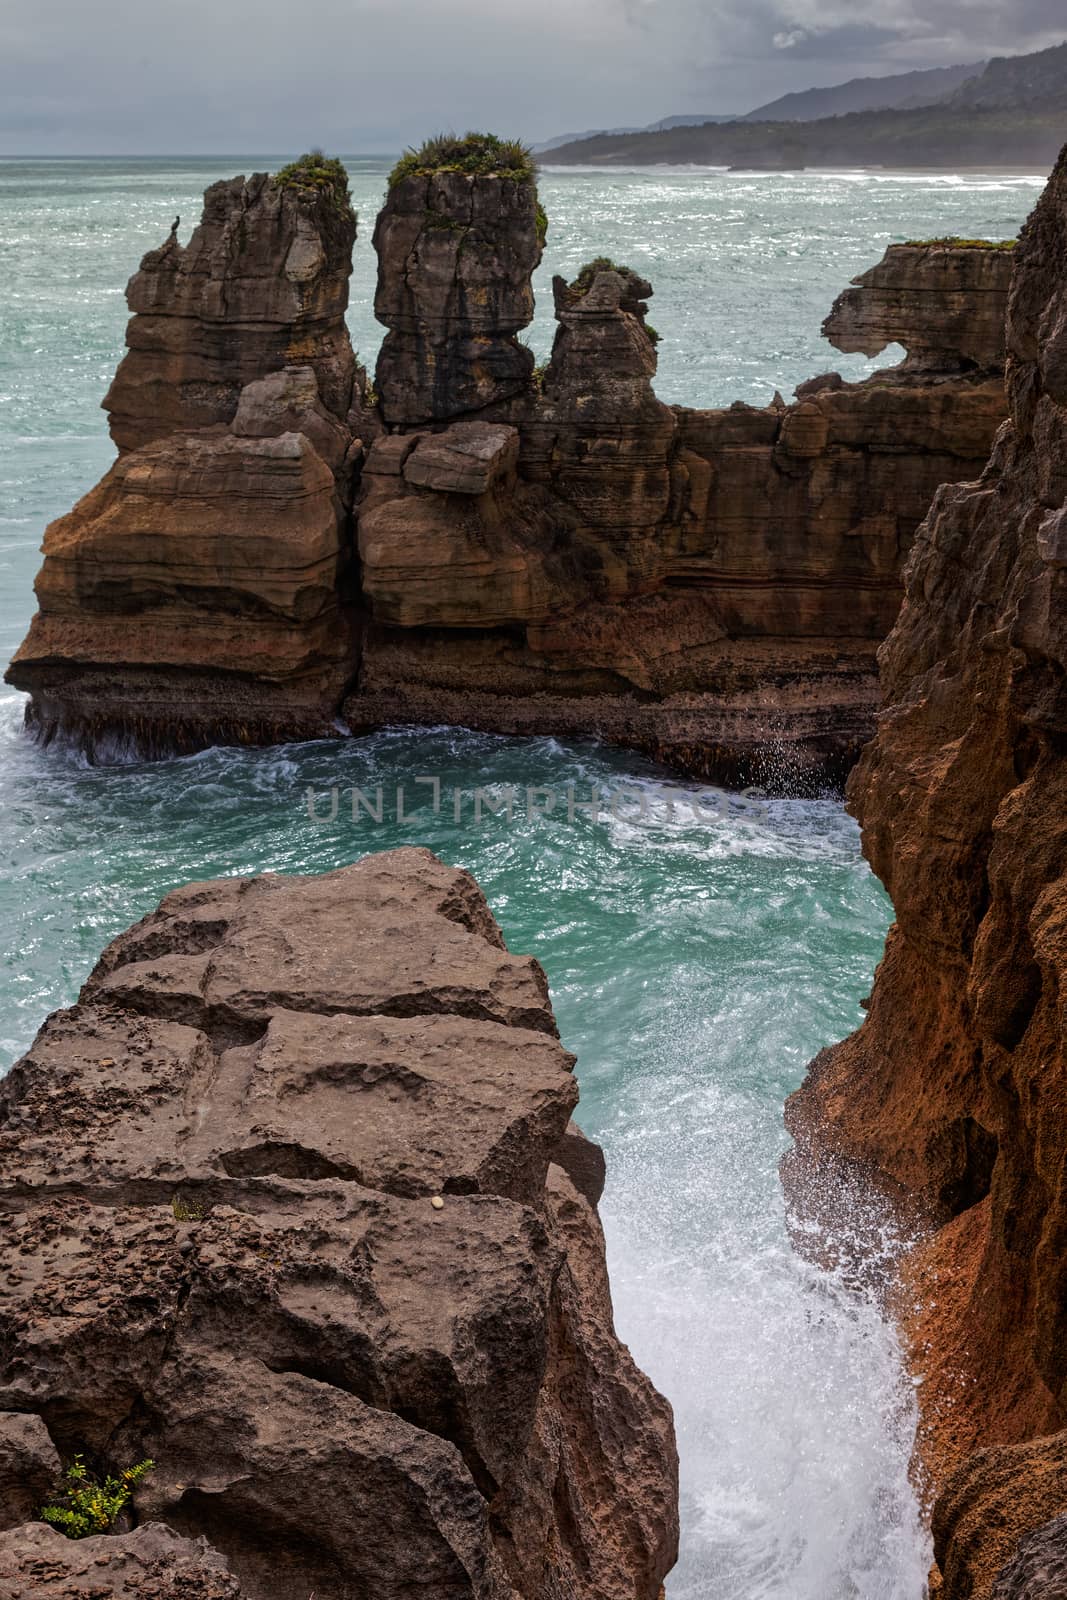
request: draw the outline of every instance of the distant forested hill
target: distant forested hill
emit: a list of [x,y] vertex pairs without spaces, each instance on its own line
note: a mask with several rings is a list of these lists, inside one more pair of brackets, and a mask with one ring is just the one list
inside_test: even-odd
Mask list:
[[857,111],[809,120],[747,120],[589,138],[553,149],[551,163],[696,164],[782,168],[844,166],[943,168],[947,166],[1011,166],[1039,170],[1051,166],[1067,139],[1067,43],[1027,56],[994,59],[935,104],[906,108]]
[[860,111],[927,105],[945,98],[968,80],[982,73],[985,63],[980,62],[966,65],[894,74],[884,77],[857,78],[840,85],[791,93],[749,112],[741,121],[808,121]]

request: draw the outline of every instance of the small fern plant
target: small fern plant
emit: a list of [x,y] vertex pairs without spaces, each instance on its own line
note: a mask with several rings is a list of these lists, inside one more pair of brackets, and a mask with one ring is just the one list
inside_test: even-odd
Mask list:
[[56,1492],[57,1503],[45,1506],[40,1513],[42,1519],[73,1540],[111,1531],[118,1516],[130,1501],[135,1487],[154,1467],[154,1461],[147,1459],[115,1475],[108,1474],[102,1481],[91,1475],[79,1453],[66,1468]]

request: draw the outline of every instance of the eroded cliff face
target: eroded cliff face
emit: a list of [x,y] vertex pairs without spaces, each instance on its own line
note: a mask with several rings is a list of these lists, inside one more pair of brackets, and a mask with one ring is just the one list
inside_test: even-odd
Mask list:
[[354,663],[350,507],[362,387],[344,320],[355,223],[345,188],[277,181],[261,174],[217,184],[206,192],[203,219],[184,248],[174,236],[147,256],[129,286],[128,349],[105,402],[120,455],[111,471],[71,512],[47,529],[37,585],[38,613],[7,674],[10,681],[32,693],[31,718],[45,738],[64,730],[93,750],[131,746],[145,753],[329,733]]
[[1007,326],[1010,415],[980,481],[942,489],[916,538],[900,617],[880,656],[886,708],[849,786],[868,858],[893,897],[896,916],[862,1029],[817,1059],[788,1116],[798,1143],[798,1178],[817,1179],[841,1159],[858,1165],[905,1205],[920,1240],[904,1260],[895,1297],[921,1385],[920,1459],[933,1497],[936,1548],[947,1600],[1008,1600],[1055,1592],[1049,1542],[1063,1554],[1063,1533],[1035,1532],[1067,1505],[1067,1382],[1067,1064],[1064,1004],[1067,978],[1067,158],[1064,154],[1017,247]]
[[876,356],[890,343],[898,342],[907,348],[906,366],[912,370],[952,371],[953,366],[989,370],[1003,365],[1005,354],[1005,291],[1011,256],[1004,244],[961,246],[948,241],[888,246],[883,261],[858,277],[837,299],[823,330],[841,351]]
[[342,322],[354,222],[341,189],[257,177],[214,186],[191,244],[152,251],[130,285],[129,349],[107,399],[120,458],[101,485],[47,531],[36,618],[8,676],[32,695],[30,717],[44,737],[67,731],[96,753],[131,747],[142,753],[360,731],[398,722],[456,723],[502,732],[595,735],[640,749],[698,776],[799,786],[841,779],[872,730],[878,692],[874,656],[899,607],[901,561],[938,485],[979,472],[1005,408],[998,323],[1006,300],[1010,251],[897,246],[837,304],[826,331],[844,349],[908,345],[906,362],[857,386],[828,373],[800,387],[796,403],[702,411],[667,406],[655,394],[656,340],[645,319],[651,284],[603,259],[554,289],[558,330],[549,364],[539,373],[516,335],[533,313],[531,274],[541,255],[544,223],[532,175],[414,169],[393,183],[374,232],[380,265],[375,310],[387,328],[371,407]]
[[[915,350],[901,366],[855,386],[830,373],[801,387],[796,404],[700,411],[665,406],[654,394],[655,345],[644,320],[651,284],[609,262],[594,264],[572,285],[554,281],[558,330],[550,362],[533,391],[459,426],[380,440],[368,459],[357,512],[363,588],[370,614],[358,679],[344,706],[349,725],[366,729],[391,720],[456,722],[502,732],[595,734],[644,750],[692,773],[737,782],[815,783],[842,778],[872,730],[877,697],[875,652],[897,613],[901,562],[938,485],[980,471],[1003,413],[1002,344],[992,331],[1006,304],[1010,251],[896,247],[892,308],[864,278],[827,320],[828,337],[852,350],[859,320],[866,349],[912,338],[902,306],[910,299]],[[937,351],[930,338],[950,282],[953,319]],[[457,475],[453,463],[476,448],[483,467]]]
[[156,438],[233,421],[245,385],[291,365],[312,368],[323,405],[335,416],[344,417],[351,400],[355,363],[344,322],[356,222],[344,195],[332,189],[277,182],[262,173],[217,183],[205,192],[202,219],[184,248],[173,234],[160,249],[148,253],[126,289],[132,318],[127,331],[127,351],[104,402],[113,439],[121,450],[132,450]]
[[[568,1122],[578,1096],[571,1057],[560,1046],[541,967],[510,953],[475,882],[422,850],[408,848],[317,878],[232,879],[180,889],[106,950],[74,1009],[54,1014],[0,1087],[0,1320],[0,1589],[15,1600],[43,1595],[345,1600],[406,1600],[417,1591],[447,1600],[655,1600],[677,1550],[677,1463],[670,1412],[613,1334],[594,1152]],[[151,1457],[157,1466],[137,1491],[137,1530],[79,1544],[25,1521],[46,1494],[58,1460],[79,1452],[104,1469]]]
[[390,426],[415,426],[447,421],[523,393],[529,386],[534,356],[515,336],[532,320],[535,305],[530,277],[541,259],[543,241],[538,222],[536,184],[507,178],[440,171],[411,174],[392,184],[375,226],[374,243],[380,261],[374,314],[388,329],[379,356],[375,378],[384,418]]

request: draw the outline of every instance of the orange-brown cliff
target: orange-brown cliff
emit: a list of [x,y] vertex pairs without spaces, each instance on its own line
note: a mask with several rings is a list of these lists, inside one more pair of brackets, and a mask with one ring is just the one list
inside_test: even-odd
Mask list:
[[886,709],[850,783],[850,804],[862,822],[865,854],[893,897],[896,915],[862,1028],[816,1060],[788,1115],[799,1149],[793,1177],[832,1174],[835,1163],[859,1164],[906,1207],[918,1240],[903,1261],[894,1295],[920,1384],[919,1464],[934,1507],[935,1544],[945,1600],[1045,1600],[1065,1594],[1067,1528],[1051,1525],[1067,1504],[1067,1323],[1067,441],[1067,151],[1018,244],[1007,322],[1009,417],[981,480],[942,489],[915,540],[902,612],[879,658]]

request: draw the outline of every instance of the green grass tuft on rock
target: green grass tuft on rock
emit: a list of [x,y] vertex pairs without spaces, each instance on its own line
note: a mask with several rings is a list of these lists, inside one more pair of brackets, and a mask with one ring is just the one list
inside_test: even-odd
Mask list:
[[905,241],[908,246],[922,248],[967,248],[989,250],[1012,250],[1017,242],[1017,239],[1000,240],[974,239],[955,236],[946,236],[922,240],[909,240]]
[[568,286],[573,297],[583,297],[592,287],[596,277],[601,272],[614,272],[625,278],[637,278],[641,276],[627,266],[618,264],[610,258],[602,256],[595,258],[584,265]]
[[324,194],[338,209],[346,209],[350,204],[349,180],[346,168],[338,158],[328,157],[319,149],[313,149],[282,168],[272,176],[277,187],[293,190],[309,198]]
[[154,1461],[146,1459],[118,1473],[99,1478],[89,1472],[82,1456],[78,1453],[64,1471],[54,1502],[47,1505],[40,1511],[40,1518],[72,1540],[109,1533],[120,1514],[131,1501],[134,1490],[145,1476],[154,1469]]
[[461,137],[454,134],[442,134],[429,139],[419,147],[406,150],[394,167],[389,178],[390,189],[408,176],[432,174],[438,172],[458,172],[473,176],[495,176],[523,183],[535,183],[537,171],[530,149],[519,141],[502,139],[490,133],[470,132]]

